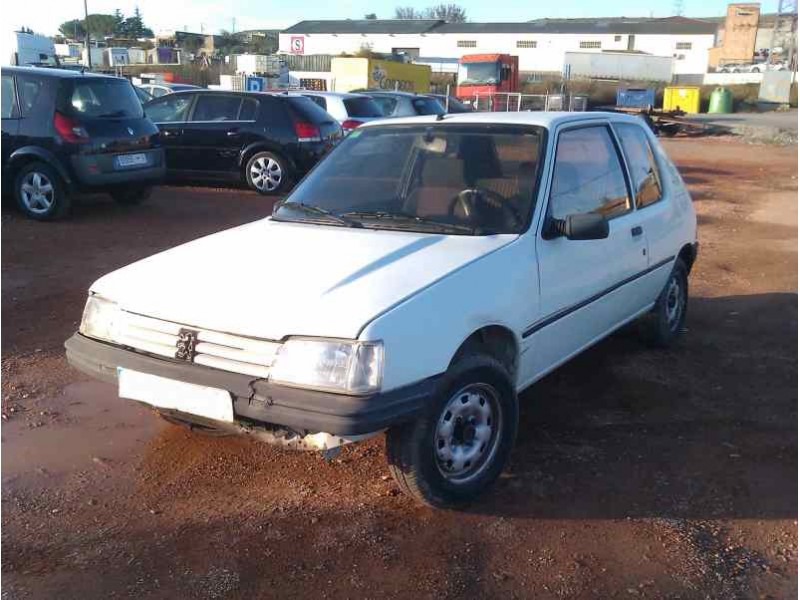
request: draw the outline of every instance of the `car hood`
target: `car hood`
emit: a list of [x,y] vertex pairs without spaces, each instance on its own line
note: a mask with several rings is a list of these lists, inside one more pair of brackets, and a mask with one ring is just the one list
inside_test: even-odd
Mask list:
[[265,219],[199,239],[132,264],[100,278],[90,291],[117,302],[124,310],[185,325],[272,340],[295,334],[356,339],[363,327],[379,315],[457,269],[511,242],[517,235],[473,236],[443,235],[290,223]]

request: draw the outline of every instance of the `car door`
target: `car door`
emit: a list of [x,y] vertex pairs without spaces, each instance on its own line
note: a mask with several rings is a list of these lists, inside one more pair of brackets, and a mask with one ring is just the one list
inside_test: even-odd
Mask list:
[[661,275],[648,278],[648,296],[654,298],[658,296],[665,282],[675,256],[675,252],[680,243],[674,233],[680,229],[674,226],[683,217],[676,209],[676,199],[668,197],[672,188],[668,184],[668,175],[661,173],[653,144],[657,142],[652,138],[652,134],[637,123],[614,123],[613,127],[619,140],[628,169],[634,201],[640,226],[647,244],[648,269],[655,271],[661,269]]
[[2,160],[3,182],[5,188],[10,189],[11,179],[8,169],[10,156],[19,146],[18,130],[19,128],[19,108],[17,100],[14,77],[9,74],[2,74],[2,94],[0,98],[2,101],[2,142],[0,145],[2,152]]
[[[556,131],[555,152],[548,191],[548,204],[536,245],[540,283],[540,311],[538,320],[522,333],[534,347],[527,354],[533,362],[532,371],[540,375],[554,368],[640,311],[643,305],[638,278],[647,268],[646,244],[638,215],[633,206],[619,149],[609,125],[603,122],[560,128]],[[600,213],[607,218],[609,231],[607,238],[592,240],[573,240],[551,233],[552,219],[564,219],[569,215],[589,212]]]
[[184,135],[184,129],[195,95],[191,93],[182,93],[180,94],[172,94],[153,100],[145,106],[145,114],[158,127],[165,152],[166,162],[169,175],[174,176],[179,176],[191,166],[186,153]]
[[190,118],[184,129],[184,141],[191,170],[202,172],[206,177],[221,178],[238,178],[240,174],[238,159],[242,149],[251,141],[249,128],[252,122],[247,120],[239,121],[239,115],[243,99],[248,100],[248,106],[256,100],[233,94],[212,92],[199,94]]

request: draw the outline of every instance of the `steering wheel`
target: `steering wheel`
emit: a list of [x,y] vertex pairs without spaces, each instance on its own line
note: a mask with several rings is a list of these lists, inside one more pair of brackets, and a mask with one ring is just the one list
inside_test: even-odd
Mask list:
[[[483,212],[483,216],[487,216],[484,211],[488,209],[492,213],[504,219],[512,218],[514,226],[520,223],[520,217],[517,210],[510,204],[507,198],[492,190],[480,188],[467,188],[458,193],[451,201],[448,210],[449,217],[456,217],[456,212],[458,208],[466,220],[472,220]],[[498,212],[503,213],[501,217]]]

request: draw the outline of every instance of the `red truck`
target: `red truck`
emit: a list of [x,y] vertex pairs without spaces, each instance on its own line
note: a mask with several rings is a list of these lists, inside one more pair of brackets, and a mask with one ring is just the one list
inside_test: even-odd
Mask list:
[[519,76],[518,57],[507,54],[474,54],[462,56],[459,60],[456,95],[461,100],[469,101],[474,99],[476,94],[487,95],[506,92],[517,92],[519,87]]

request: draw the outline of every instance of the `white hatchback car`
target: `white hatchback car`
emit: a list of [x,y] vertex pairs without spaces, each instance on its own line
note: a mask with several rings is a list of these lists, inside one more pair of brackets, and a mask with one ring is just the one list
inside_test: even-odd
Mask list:
[[618,114],[526,112],[420,117],[367,124],[355,130],[303,180],[269,218],[205,237],[140,261],[100,278],[91,288],[79,332],[66,342],[68,358],[76,368],[118,385],[119,395],[153,405],[166,418],[199,427],[245,433],[270,442],[326,451],[385,431],[389,467],[402,490],[431,505],[454,505],[470,500],[498,476],[509,456],[518,429],[518,393],[578,353],[634,319],[642,318],[652,343],[669,344],[682,329],[687,307],[687,278],[697,253],[695,212],[679,173],[642,120]]
[[345,135],[364,123],[384,118],[383,113],[377,103],[371,97],[361,94],[302,90],[297,92],[308,97],[326,111],[339,122]]

